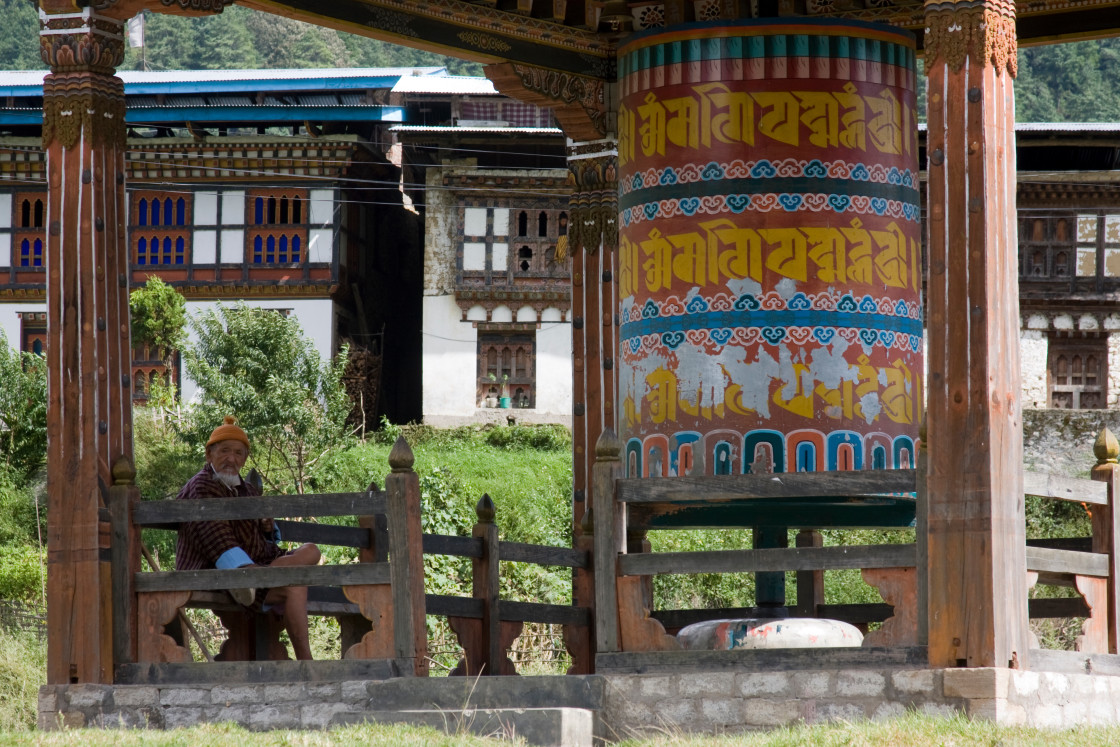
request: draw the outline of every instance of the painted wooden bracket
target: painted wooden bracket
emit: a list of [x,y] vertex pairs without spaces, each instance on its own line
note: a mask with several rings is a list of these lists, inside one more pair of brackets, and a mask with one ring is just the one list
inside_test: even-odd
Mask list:
[[183,663],[191,661],[191,655],[186,648],[177,644],[171,636],[164,634],[165,626],[175,618],[178,612],[190,599],[192,591],[175,591],[171,592],[146,592],[137,594],[137,647],[138,661],[154,663]]
[[877,589],[884,601],[893,607],[893,615],[883,622],[880,628],[865,635],[863,645],[869,647],[915,646],[918,642],[917,570],[912,567],[864,569],[860,572],[864,581]]

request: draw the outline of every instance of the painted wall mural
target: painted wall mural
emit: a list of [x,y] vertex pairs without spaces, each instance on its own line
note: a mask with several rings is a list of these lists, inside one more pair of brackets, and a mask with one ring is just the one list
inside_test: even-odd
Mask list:
[[833,21],[789,21],[691,24],[631,37],[620,52],[619,161],[620,426],[629,476],[652,476],[911,467],[921,412],[922,375],[921,260],[914,44],[908,33],[881,26]]

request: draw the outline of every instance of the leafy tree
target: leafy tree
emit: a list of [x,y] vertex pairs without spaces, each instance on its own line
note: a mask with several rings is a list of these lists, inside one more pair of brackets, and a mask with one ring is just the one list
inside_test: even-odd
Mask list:
[[[185,299],[175,288],[165,283],[157,276],[151,276],[143,287],[133,290],[130,295],[131,339],[133,347],[148,346],[158,351],[167,373],[172,371],[176,354],[182,346],[186,323]],[[168,375],[167,383],[161,384],[155,376],[149,386],[149,401],[161,407],[170,407],[175,399],[175,386]]]
[[323,362],[309,340],[304,337],[298,322],[271,310],[252,308],[242,303],[203,312],[191,321],[198,343],[188,343],[183,351],[187,371],[200,388],[201,399],[192,406],[182,437],[200,452],[211,430],[228,414],[235,415],[252,440],[250,466],[258,467],[271,491],[304,493],[311,470],[320,457],[344,445],[347,433],[345,424],[351,405],[341,381],[349,351],[344,347],[332,362]]
[[5,33],[0,36],[0,60],[5,70],[31,70],[44,69],[48,66],[41,59],[39,48],[39,28],[37,4],[34,0],[0,0],[0,18],[4,19]]
[[9,346],[5,334],[0,331],[0,403],[0,458],[9,470],[22,485],[45,461],[47,445],[46,428],[46,361],[38,355],[13,351]]

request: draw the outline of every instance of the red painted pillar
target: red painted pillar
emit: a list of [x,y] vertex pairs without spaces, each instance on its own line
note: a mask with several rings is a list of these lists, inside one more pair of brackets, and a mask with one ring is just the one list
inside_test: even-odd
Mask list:
[[[573,411],[573,531],[579,545],[584,511],[588,509],[603,510],[593,492],[591,476],[595,445],[606,428],[617,432],[616,412],[617,304],[617,238],[618,234],[617,151],[614,139],[575,144],[569,149],[568,164],[575,190],[572,194],[568,236],[572,255]],[[573,593],[573,604],[594,607],[592,574],[590,569],[578,571]],[[573,673],[589,673],[594,669],[588,637],[586,656],[573,653]]]
[[44,80],[43,146],[47,154],[48,198],[47,287],[48,309],[48,683],[112,682],[111,588],[108,558],[108,526],[100,521],[115,460],[132,457],[132,420],[129,373],[128,261],[125,230],[124,173],[125,135],[123,82],[112,73],[123,58],[123,23],[64,0],[40,0],[45,15],[41,33],[41,55],[52,71]]
[[929,656],[931,666],[1026,667],[1028,646],[1020,378],[1013,75],[1016,70],[1015,9],[1012,0],[950,3],[926,0],[925,66],[928,77],[928,334]]

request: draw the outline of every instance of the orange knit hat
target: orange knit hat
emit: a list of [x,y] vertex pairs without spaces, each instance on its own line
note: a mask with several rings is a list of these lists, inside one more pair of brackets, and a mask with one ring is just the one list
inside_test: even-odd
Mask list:
[[248,450],[250,447],[249,439],[245,431],[237,425],[237,419],[231,415],[227,415],[224,419],[224,423],[213,430],[206,444],[207,448],[216,443],[226,440],[237,440],[243,442]]

